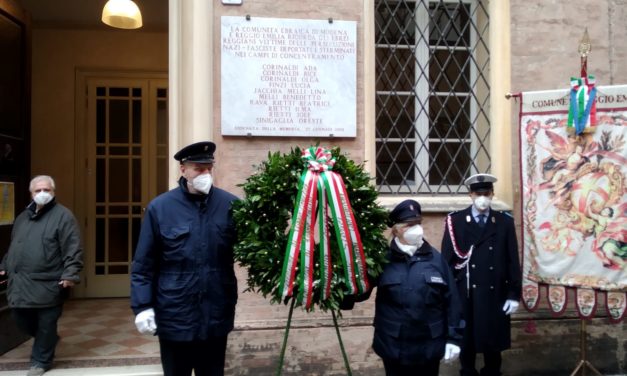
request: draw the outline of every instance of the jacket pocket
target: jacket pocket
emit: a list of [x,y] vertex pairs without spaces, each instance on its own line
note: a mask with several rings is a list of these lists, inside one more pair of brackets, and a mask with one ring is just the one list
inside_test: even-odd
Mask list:
[[406,300],[405,292],[403,286],[403,281],[400,275],[395,272],[391,270],[383,273],[378,285],[377,299],[382,299],[387,304],[391,303],[395,304],[399,304]]
[[402,326],[398,320],[391,320],[381,317],[379,313],[375,315],[374,323],[373,350],[381,357],[385,359],[399,359],[401,350],[401,345],[404,341],[401,340],[402,330]]
[[436,321],[429,324],[429,328],[431,336],[432,339],[438,338],[444,336],[445,333],[444,322],[441,320],[437,321]]
[[190,225],[180,225],[178,226],[164,226],[160,228],[160,234],[163,241],[163,257],[164,261],[171,261],[182,260],[184,257],[184,249],[190,234]]
[[[14,282],[16,282],[14,287],[17,293],[20,295],[19,300],[30,306],[49,306],[58,304],[60,301],[60,297],[61,289],[59,285],[59,281],[60,275],[52,273],[29,273],[26,278],[20,278]],[[24,277],[23,273],[20,274]]]
[[444,304],[446,294],[448,289],[448,285],[442,274],[437,271],[430,271],[424,274],[425,282],[427,289],[427,293],[425,299],[425,303],[428,305],[434,305],[438,306]]
[[192,313],[196,308],[197,289],[196,284],[197,282],[194,273],[183,273],[185,272],[176,273],[162,272],[159,277],[158,286],[156,297],[156,309],[159,315],[158,319],[165,319],[176,322],[184,322],[191,319]]

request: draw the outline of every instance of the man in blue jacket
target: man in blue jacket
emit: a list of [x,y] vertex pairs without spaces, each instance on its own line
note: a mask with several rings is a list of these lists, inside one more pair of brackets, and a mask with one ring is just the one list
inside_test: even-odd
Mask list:
[[193,369],[196,376],[223,375],[228,332],[233,329],[237,291],[237,284],[233,264],[233,249],[235,234],[231,205],[237,197],[212,185],[212,171],[216,146],[213,142],[198,142],[185,147],[175,154],[174,158],[180,162],[181,176],[178,187],[155,198],[149,205],[145,214],[133,263],[131,278],[131,307],[136,315],[135,324],[141,333],[158,335],[160,346],[162,364],[165,376],[191,375]]

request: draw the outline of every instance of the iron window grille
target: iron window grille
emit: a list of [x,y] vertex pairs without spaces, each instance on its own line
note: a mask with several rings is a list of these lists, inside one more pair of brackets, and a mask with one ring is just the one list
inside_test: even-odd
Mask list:
[[477,0],[442,0],[438,1],[420,0],[375,0],[376,64],[376,178],[379,192],[386,194],[450,194],[467,191],[462,181],[476,172],[488,172],[490,168],[489,140],[490,132],[489,107],[489,54],[488,41],[489,21],[486,1]]

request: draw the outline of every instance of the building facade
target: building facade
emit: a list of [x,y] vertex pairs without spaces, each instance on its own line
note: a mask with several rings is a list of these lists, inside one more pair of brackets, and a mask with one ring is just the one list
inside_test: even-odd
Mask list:
[[[84,282],[74,290],[74,298],[128,297],[128,272],[143,210],[152,197],[174,186],[179,172],[172,153],[189,143],[208,139],[217,143],[215,184],[242,197],[241,185],[269,152],[314,145],[337,146],[371,172],[383,205],[390,207],[411,196],[423,205],[426,238],[437,246],[441,241],[445,214],[471,204],[462,180],[473,173],[488,172],[497,176],[496,207],[511,212],[520,227],[520,179],[518,149],[518,103],[505,97],[508,92],[566,88],[570,77],[579,73],[578,43],[586,26],[593,45],[587,68],[600,85],[627,84],[627,68],[621,64],[627,57],[626,1],[622,0],[553,1],[481,0],[412,1],[358,0],[305,2],[260,0],[240,1],[168,0],[167,24],[131,31],[67,22],[37,20],[33,1],[0,0],[3,19],[10,29],[16,23],[23,34],[19,60],[24,80],[9,84],[23,88],[22,117],[16,121],[18,131],[0,126],[1,135],[21,153],[20,171],[0,171],[0,177],[16,184],[16,215],[29,198],[25,194],[30,176],[47,173],[56,179],[58,200],[74,211],[81,225],[86,254]],[[223,17],[281,20],[353,21],[355,28],[355,137],[223,135],[223,89],[234,83],[223,80]],[[554,375],[572,371],[580,357],[580,322],[574,310],[555,320],[546,309],[532,313],[520,312],[514,316],[513,348],[504,354],[504,368],[512,375]],[[237,308],[236,329],[229,344],[228,366],[231,371],[248,369],[250,374],[271,373],[277,361],[288,307],[272,305],[256,293],[242,292]],[[331,318],[321,313],[296,312],[284,369],[295,374],[340,374],[344,372]],[[588,324],[588,359],[604,373],[627,373],[625,324],[611,325],[605,317],[597,317]],[[373,302],[367,302],[344,314],[342,331],[355,373],[382,372],[380,361],[371,351]],[[8,244],[10,225],[0,226],[1,244]],[[245,289],[246,270],[239,268],[240,292]],[[442,374],[455,374],[454,366],[445,366]],[[6,50],[15,51],[13,44],[5,43]],[[0,317],[6,323],[5,307]],[[333,102],[332,90],[325,95]]]

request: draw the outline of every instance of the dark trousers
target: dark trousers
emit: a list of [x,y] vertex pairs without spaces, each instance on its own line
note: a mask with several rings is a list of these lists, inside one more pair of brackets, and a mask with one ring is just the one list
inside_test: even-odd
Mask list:
[[384,364],[386,376],[438,376],[439,370],[440,361],[436,360],[425,363],[418,364],[412,365],[402,365],[395,362],[383,360]]
[[475,367],[477,352],[475,346],[473,311],[473,301],[472,297],[467,301],[464,316],[466,319],[466,327],[464,331],[461,348],[460,357],[459,357],[461,366],[460,371],[460,376],[501,376],[500,372],[502,360],[500,351],[483,351],[484,365],[479,374]]
[[12,316],[20,330],[34,338],[31,355],[31,366],[42,367],[40,368],[48,369],[52,366],[56,345],[59,339],[57,332],[57,324],[62,312],[62,305],[43,308],[16,308],[12,309]]
[[195,376],[220,376],[224,375],[225,356],[227,341],[227,336],[221,337],[213,337],[203,341],[187,341],[183,342],[175,341],[171,341],[159,338],[162,365],[165,376],[190,376],[193,369]]
[[474,346],[466,344],[466,346],[462,346],[460,356],[461,369],[459,374],[462,376],[500,376],[501,374],[500,370],[502,361],[501,356],[501,352],[498,351],[494,352],[483,352],[484,366],[478,374],[475,367],[476,357],[476,353]]

